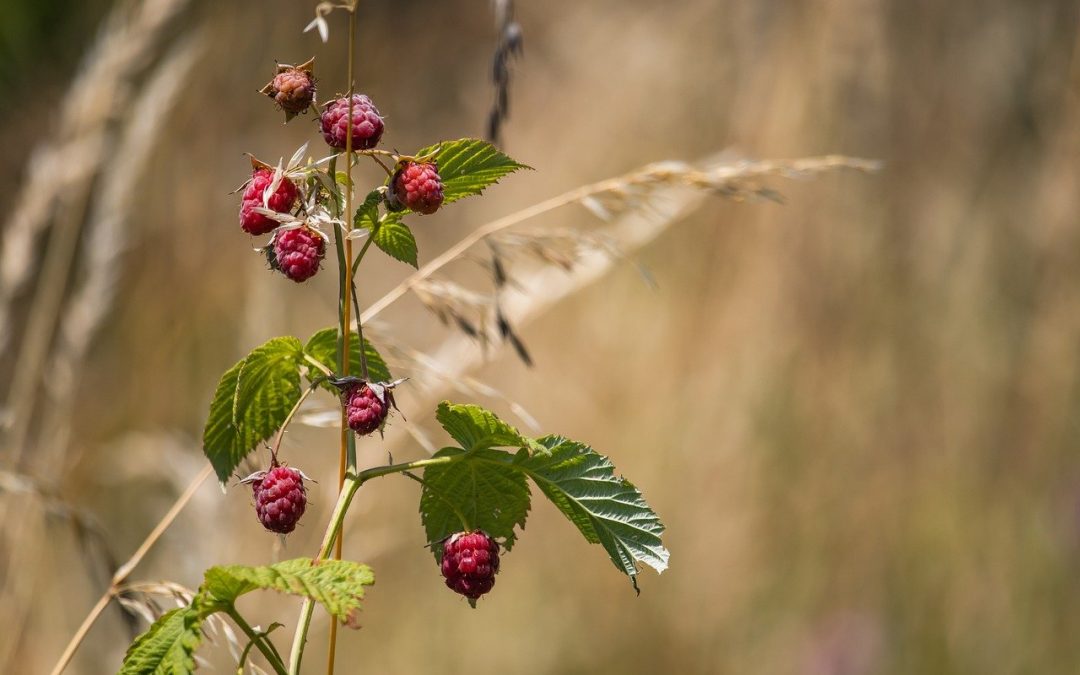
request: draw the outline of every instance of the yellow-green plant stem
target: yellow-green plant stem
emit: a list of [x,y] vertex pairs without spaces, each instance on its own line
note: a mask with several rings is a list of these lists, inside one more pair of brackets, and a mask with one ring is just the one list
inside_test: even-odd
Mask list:
[[226,611],[228,615],[248,638],[262,653],[267,661],[278,675],[288,675],[284,665],[277,654],[268,646],[268,639],[265,635],[257,633],[242,617],[234,607],[230,606]]

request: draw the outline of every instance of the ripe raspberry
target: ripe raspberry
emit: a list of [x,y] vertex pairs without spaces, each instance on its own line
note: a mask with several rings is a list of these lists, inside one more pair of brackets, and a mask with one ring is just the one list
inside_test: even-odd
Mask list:
[[271,268],[280,271],[283,275],[297,283],[305,281],[314,275],[320,269],[320,265],[325,253],[325,240],[318,232],[306,226],[278,231],[267,248],[267,254]]
[[257,516],[265,528],[273,532],[284,534],[291,533],[305,510],[307,502],[305,489],[301,473],[294,469],[283,466],[275,466],[260,479],[255,479],[252,484]]
[[[357,94],[353,96],[352,150],[364,150],[374,148],[381,138],[384,128],[383,119],[369,97]],[[349,101],[345,96],[327,105],[320,118],[321,130],[326,141],[333,149],[344,150],[346,146]]]
[[441,568],[447,586],[456,592],[474,601],[491,590],[495,582],[495,576],[499,570],[499,544],[481,529],[470,532],[462,532],[454,534],[444,541]]
[[286,67],[276,75],[263,91],[274,100],[288,114],[295,115],[305,112],[313,103],[316,91],[314,79],[310,72],[295,67]]
[[392,192],[396,205],[400,205],[420,214],[431,214],[438,210],[443,201],[443,186],[435,164],[427,163],[405,162],[401,168],[394,174],[392,181]]
[[[272,184],[274,177],[273,169],[259,168],[254,171],[252,178],[243,194],[240,216],[241,227],[250,234],[255,235],[265,234],[277,227],[278,223],[269,217],[255,212],[254,208],[263,206],[263,195],[268,186]],[[290,179],[282,178],[276,190],[269,197],[266,207],[278,213],[285,213],[291,210],[299,195],[299,189]]]
[[384,392],[381,398],[367,383],[356,383],[344,390],[342,394],[342,401],[344,405],[349,426],[354,432],[361,436],[369,435],[381,427],[386,418],[389,411],[389,394]]

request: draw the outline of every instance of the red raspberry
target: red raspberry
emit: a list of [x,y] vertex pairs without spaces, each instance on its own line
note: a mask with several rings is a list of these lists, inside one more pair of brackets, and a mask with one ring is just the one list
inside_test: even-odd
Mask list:
[[314,79],[309,72],[298,68],[288,67],[278,73],[263,91],[269,96],[287,113],[295,115],[305,112],[313,103],[316,91]]
[[349,427],[360,436],[369,435],[381,427],[387,416],[389,409],[388,395],[384,393],[382,398],[365,383],[356,383],[344,390],[342,394],[342,401],[344,406]]
[[[278,223],[269,217],[255,212],[254,208],[263,206],[263,193],[272,184],[275,170],[263,168],[254,170],[252,178],[244,192],[240,214],[240,224],[245,231],[253,235],[266,234],[277,227]],[[291,210],[299,195],[299,188],[290,180],[283,177],[277,188],[269,197],[266,207],[278,213],[285,213]]]
[[301,473],[294,469],[282,466],[275,466],[260,479],[253,480],[252,485],[257,515],[264,527],[273,532],[284,534],[292,532],[305,510],[307,502],[305,489]]
[[495,576],[499,570],[499,544],[481,529],[470,532],[457,533],[444,540],[441,567],[441,571],[447,586],[456,592],[474,601],[491,590],[495,582]]
[[431,214],[436,212],[443,202],[443,185],[434,163],[427,163],[405,162],[402,166],[394,175],[392,182],[394,200],[399,204],[419,214]]
[[[369,97],[357,94],[353,96],[352,150],[364,150],[374,148],[381,138],[384,128],[383,119]],[[346,149],[347,123],[349,103],[348,98],[342,97],[328,104],[322,114],[320,120],[323,136],[330,147],[340,150]]]
[[317,273],[325,253],[325,240],[318,232],[306,226],[278,231],[267,248],[267,253],[271,268],[280,271],[283,275],[297,283],[305,281]]

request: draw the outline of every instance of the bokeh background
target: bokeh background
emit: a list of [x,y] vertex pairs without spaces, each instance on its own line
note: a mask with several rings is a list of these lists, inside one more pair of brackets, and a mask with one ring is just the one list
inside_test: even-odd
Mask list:
[[[878,174],[839,173],[775,185],[785,202],[708,199],[635,256],[658,282],[651,290],[627,264],[519,328],[537,363],[529,370],[504,348],[471,374],[525,407],[544,429],[588,441],[635,481],[666,523],[671,570],[641,575],[641,596],[547,504],[536,502],[526,531],[478,612],[443,587],[419,526],[416,485],[392,477],[363,488],[348,524],[345,556],[370,563],[378,574],[359,632],[340,636],[337,672],[704,673],[1074,673],[1080,666],[1080,109],[1080,5],[1074,2],[879,0],[685,0],[678,2],[518,0],[526,54],[515,65],[504,148],[535,169],[416,225],[423,260],[487,221],[568,189],[663,159],[796,157],[838,153],[884,160]],[[217,376],[253,346],[278,333],[307,335],[334,320],[333,274],[299,287],[268,273],[234,219],[248,151],[273,162],[307,140],[321,146],[309,117],[287,125],[257,91],[279,62],[316,58],[323,96],[344,88],[343,14],[330,16],[331,43],[300,31],[313,16],[313,1],[0,1],[0,174],[4,423],[0,501],[0,672],[47,673],[119,562],[125,560],[201,467],[201,427]],[[477,0],[362,1],[357,78],[387,118],[386,146],[409,150],[438,139],[484,134],[496,33],[491,5]],[[298,428],[286,439],[285,456],[319,480],[304,526],[282,547],[256,525],[247,491],[206,484],[132,577],[196,586],[209,564],[264,562],[314,550],[333,498],[337,433],[330,428]],[[114,673],[132,633],[146,627],[113,604],[95,625],[67,672]],[[410,297],[384,314],[381,331],[403,346],[434,351],[452,334]],[[383,443],[360,446],[365,464],[424,456],[424,449],[398,429]],[[360,298],[369,303],[408,273],[401,264],[378,259],[365,271]],[[293,621],[298,602],[265,594],[244,606],[257,622]],[[597,219],[575,206],[544,218],[541,226],[590,228]],[[321,672],[328,625],[322,617],[314,625],[306,670]],[[438,441],[429,410],[404,406],[411,423]],[[80,79],[90,49],[106,50],[108,66]],[[219,673],[230,669],[226,648],[202,650]],[[42,366],[20,386],[18,363]],[[509,416],[506,401],[476,399]]]

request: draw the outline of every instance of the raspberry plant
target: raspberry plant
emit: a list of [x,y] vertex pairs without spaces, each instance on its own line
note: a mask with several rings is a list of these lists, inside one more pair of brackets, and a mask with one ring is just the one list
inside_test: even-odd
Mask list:
[[[262,248],[271,268],[298,284],[319,273],[329,240],[333,240],[339,282],[337,323],[302,340],[292,336],[271,338],[223,374],[213,397],[204,433],[204,452],[224,488],[233,480],[239,465],[270,441],[268,466],[240,481],[251,484],[257,518],[267,530],[284,535],[294,530],[307,503],[301,468],[278,460],[282,436],[302,403],[317,390],[338,398],[342,407],[339,494],[317,555],[259,567],[213,566],[189,606],[165,614],[129,647],[121,673],[183,673],[193,671],[203,623],[216,613],[228,616],[250,641],[238,667],[255,648],[278,675],[299,674],[314,604],[321,604],[336,620],[353,628],[367,587],[374,583],[374,572],[363,563],[340,560],[342,524],[356,491],[368,480],[401,473],[419,482],[421,523],[445,584],[473,605],[493,588],[501,557],[510,552],[531,508],[532,484],[592,543],[600,544],[636,589],[639,563],[664,571],[669,556],[661,541],[662,524],[633,485],[617,475],[610,460],[583,443],[555,435],[529,437],[481,406],[443,401],[435,416],[452,442],[429,458],[359,469],[356,458],[356,442],[377,442],[395,407],[393,390],[407,383],[394,379],[375,346],[364,339],[354,281],[372,244],[386,255],[416,267],[420,256],[408,221],[480,192],[524,166],[485,141],[467,138],[435,143],[408,156],[378,148],[386,126],[371,98],[353,91],[352,72],[356,0],[340,5],[349,15],[348,92],[321,105],[318,127],[332,154],[321,159],[306,158],[306,145],[274,168],[253,158],[253,174],[242,193],[240,227],[251,236],[270,236]],[[237,597],[258,590],[272,590],[304,598],[288,659],[268,631],[257,630],[236,610]],[[286,114],[286,122],[317,107],[314,59],[299,66],[279,65],[272,81],[262,89]],[[363,157],[384,168],[387,179],[354,205],[353,166]]]

